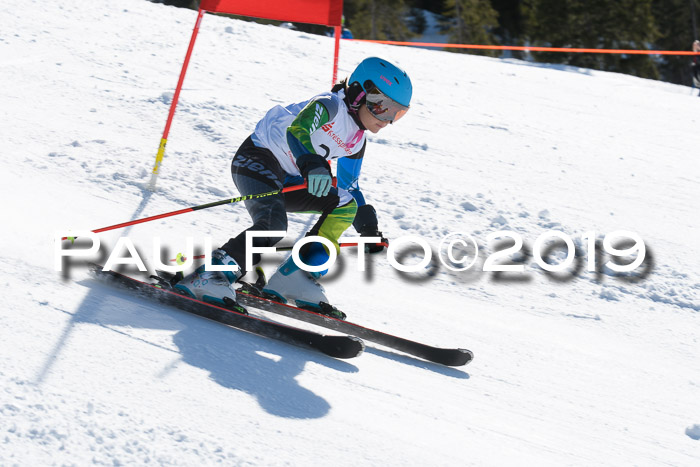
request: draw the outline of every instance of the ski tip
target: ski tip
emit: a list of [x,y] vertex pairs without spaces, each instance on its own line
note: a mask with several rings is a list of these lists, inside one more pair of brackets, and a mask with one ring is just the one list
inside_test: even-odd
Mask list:
[[458,363],[453,366],[461,366],[465,365],[469,363],[473,360],[474,356],[473,352],[467,349],[462,349],[461,348],[457,349],[457,351],[461,355],[462,359],[457,359]]
[[442,365],[454,367],[459,366],[463,366],[471,362],[474,357],[473,352],[467,349],[457,348],[459,349],[443,349],[438,353],[434,355],[435,358],[431,359],[433,362],[442,364]]

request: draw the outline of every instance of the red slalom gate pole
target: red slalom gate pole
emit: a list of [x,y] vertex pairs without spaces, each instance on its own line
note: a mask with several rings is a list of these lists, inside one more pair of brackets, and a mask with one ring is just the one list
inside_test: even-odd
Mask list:
[[341,26],[335,26],[334,29],[335,40],[334,47],[334,59],[333,66],[332,85],[333,87],[336,83],[338,71],[339,57],[339,53],[340,39],[342,34],[342,30]]
[[157,178],[159,174],[160,166],[163,160],[168,136],[179,98],[180,92],[182,88],[188,66],[204,14],[205,10],[199,8],[197,19],[192,34],[188,48],[171,104],[163,134],[158,149],[154,166],[152,170],[152,176],[148,186],[151,191],[155,191],[155,186]]
[[[296,185],[265,193],[241,196],[222,200],[196,206],[186,208],[174,211],[114,225],[93,230],[90,232],[98,233],[121,228],[142,223],[186,213],[209,208],[221,205],[235,203],[247,200],[256,199],[299,190],[307,189],[308,184],[305,182],[304,184]],[[69,237],[64,237],[60,240],[67,240]],[[71,237],[73,240],[77,237]]]

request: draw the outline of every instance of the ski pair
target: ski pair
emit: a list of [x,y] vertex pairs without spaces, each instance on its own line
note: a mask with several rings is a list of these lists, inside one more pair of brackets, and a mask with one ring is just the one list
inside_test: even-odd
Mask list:
[[278,314],[348,334],[341,336],[326,335],[246,315],[232,310],[196,300],[173,291],[171,287],[172,275],[161,273],[156,284],[150,284],[113,271],[103,271],[101,265],[89,264],[90,270],[96,277],[135,291],[143,296],[197,315],[201,316],[259,335],[279,340],[295,345],[320,351],[334,358],[352,358],[361,354],[364,349],[364,343],[360,338],[436,363],[448,366],[461,366],[470,362],[474,356],[471,351],[464,349],[449,349],[431,346],[388,334],[335,318],[250,294],[256,287],[246,284],[236,292],[241,304],[247,306]]
[[[459,348],[441,348],[413,341],[372,329],[344,320],[345,314],[333,306],[323,303],[320,310],[314,310],[281,303],[274,297],[263,292],[265,281],[263,272],[258,271],[258,281],[253,284],[242,281],[237,282],[242,286],[236,290],[237,303],[243,306],[262,310],[295,319],[379,344],[420,358],[429,361],[447,366],[464,366],[473,359],[473,354],[470,350]],[[162,271],[157,271],[158,275],[153,277],[166,287],[175,285],[182,274],[172,274]]]

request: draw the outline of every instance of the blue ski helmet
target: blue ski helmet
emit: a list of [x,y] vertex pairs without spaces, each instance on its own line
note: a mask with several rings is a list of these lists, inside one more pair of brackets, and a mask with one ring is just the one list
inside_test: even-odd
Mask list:
[[371,113],[380,120],[393,122],[402,117],[408,110],[412,94],[412,84],[406,72],[387,61],[376,57],[371,57],[362,61],[350,76],[347,84],[352,88],[359,87],[355,103],[365,96],[366,104]]

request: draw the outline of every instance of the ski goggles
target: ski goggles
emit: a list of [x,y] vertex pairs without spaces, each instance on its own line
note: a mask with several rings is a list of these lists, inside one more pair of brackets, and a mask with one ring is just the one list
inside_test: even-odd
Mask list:
[[410,108],[398,103],[381,92],[376,86],[372,86],[366,93],[366,105],[370,113],[379,120],[393,123],[403,117]]

